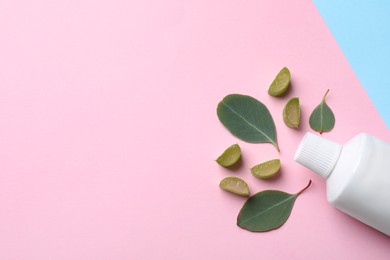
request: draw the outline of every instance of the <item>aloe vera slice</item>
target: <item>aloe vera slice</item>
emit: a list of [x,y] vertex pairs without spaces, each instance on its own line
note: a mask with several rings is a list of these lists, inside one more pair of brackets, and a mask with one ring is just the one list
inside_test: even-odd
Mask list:
[[224,167],[228,167],[233,165],[240,159],[241,155],[241,150],[239,145],[237,144],[233,144],[224,151],[216,160],[216,162],[220,165]]
[[249,187],[245,181],[237,177],[227,177],[220,181],[219,187],[222,189],[240,196],[246,196],[246,197],[250,195],[249,188]]
[[299,98],[295,97],[289,100],[285,106],[283,110],[283,120],[286,126],[290,127],[291,128],[298,128],[300,123],[300,107]]
[[261,179],[265,179],[270,178],[274,176],[279,172],[281,164],[279,159],[273,159],[254,166],[250,169],[252,174],[256,177]]
[[285,67],[281,69],[281,70],[277,75],[271,84],[268,90],[268,94],[272,96],[277,97],[281,96],[286,93],[290,86],[290,79],[291,77],[289,69]]

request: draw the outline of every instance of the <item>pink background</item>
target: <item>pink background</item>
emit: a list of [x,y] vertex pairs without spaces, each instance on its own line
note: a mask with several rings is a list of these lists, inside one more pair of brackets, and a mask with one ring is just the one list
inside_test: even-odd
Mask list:
[[[323,135],[342,144],[359,132],[367,132],[390,142],[390,134],[311,1],[225,1],[185,0],[147,1],[91,0],[43,1],[11,0],[0,3],[0,260],[91,259],[346,259],[390,259],[390,238],[360,223],[330,206],[326,201],[324,180],[293,161],[294,152],[302,136],[309,130],[308,117],[327,89],[331,88],[327,101],[335,113],[337,122],[334,130]],[[253,193],[265,189],[278,189],[293,193],[303,188],[311,178],[313,186],[299,197],[290,218],[282,228],[268,233],[251,233],[236,227],[236,216],[245,200],[218,189],[219,180],[232,174],[247,180]],[[237,140],[220,124],[215,111],[219,101],[230,92],[252,95],[268,106],[276,124],[280,154],[269,144],[249,144]],[[274,76],[284,66],[288,66],[292,74],[292,90],[287,97],[276,99],[267,95],[266,91]],[[248,170],[252,165],[274,158],[281,158],[283,171],[280,177],[270,181],[255,180]],[[285,101],[294,96],[300,97],[302,108],[302,126],[300,130],[289,129],[283,123],[281,114]],[[237,171],[225,170],[213,161],[225,148],[234,143],[240,143],[243,153],[243,164]]]

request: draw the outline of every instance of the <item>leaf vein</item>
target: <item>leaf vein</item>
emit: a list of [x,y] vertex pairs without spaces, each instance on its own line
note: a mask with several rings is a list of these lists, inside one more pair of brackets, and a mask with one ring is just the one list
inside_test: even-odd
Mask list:
[[243,224],[253,219],[258,217],[263,214],[280,205],[281,205],[294,198],[294,195],[293,195],[289,197],[288,198],[281,201],[273,205],[265,210],[258,213],[242,221],[241,224]]
[[266,134],[250,122],[231,107],[229,105],[222,101],[222,105],[223,104],[228,108],[235,114],[245,122],[259,132],[263,135],[273,144],[275,144],[275,142]]

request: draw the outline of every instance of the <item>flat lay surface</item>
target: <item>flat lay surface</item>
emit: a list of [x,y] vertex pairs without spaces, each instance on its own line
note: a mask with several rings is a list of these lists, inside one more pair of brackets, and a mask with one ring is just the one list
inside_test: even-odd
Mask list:
[[[390,142],[390,134],[384,120],[313,2],[309,1],[194,1],[190,0],[144,1],[101,0],[35,1],[17,0],[0,2],[0,178],[0,260],[91,259],[346,259],[388,259],[390,252],[390,238],[357,221],[329,205],[326,200],[325,181],[293,160],[296,147],[309,128],[309,116],[329,88],[326,102],[335,114],[336,122],[333,130],[321,135],[342,144],[358,133],[365,132]],[[289,219],[280,229],[264,233],[253,233],[237,227],[236,218],[246,199],[221,190],[218,186],[220,181],[227,176],[235,176],[246,180],[252,194],[269,188],[296,194],[312,180],[311,186],[298,197]],[[267,106],[275,122],[279,153],[271,143],[250,144],[237,139],[219,121],[216,111],[218,103],[227,95],[233,93],[253,96]],[[268,95],[267,90],[275,76],[285,65],[291,71],[291,89],[285,96],[277,98]],[[281,162],[281,175],[268,181],[254,178],[249,169],[259,163],[278,158]],[[299,129],[287,128],[283,121],[283,107],[291,97],[299,97],[301,106],[301,124]],[[226,148],[236,143],[241,146],[242,160],[234,170],[221,167],[214,161]]]

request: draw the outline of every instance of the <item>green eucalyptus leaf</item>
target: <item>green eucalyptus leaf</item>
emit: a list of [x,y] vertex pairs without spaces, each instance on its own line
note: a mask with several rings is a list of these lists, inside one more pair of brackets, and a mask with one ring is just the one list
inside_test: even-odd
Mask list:
[[329,91],[328,89],[321,102],[313,111],[310,116],[309,121],[310,127],[314,130],[320,133],[325,132],[332,130],[335,124],[335,118],[334,114],[328,105],[326,104],[325,99]]
[[282,191],[274,190],[267,190],[257,193],[249,198],[245,203],[239,213],[237,220],[237,225],[244,229],[255,232],[264,232],[276,229],[283,225],[289,217],[297,197],[311,185],[311,181],[310,180],[307,186],[296,194],[290,194]]
[[279,152],[276,137],[276,130],[274,122],[270,113],[266,106],[256,99],[249,96],[237,94],[232,94],[227,96],[218,104],[217,113],[219,119],[226,128],[235,136],[244,141],[254,143],[272,143]]

